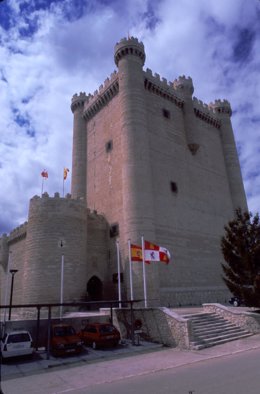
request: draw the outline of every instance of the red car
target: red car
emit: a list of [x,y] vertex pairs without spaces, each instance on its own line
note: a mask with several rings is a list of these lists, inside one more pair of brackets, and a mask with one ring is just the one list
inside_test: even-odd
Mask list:
[[52,326],[51,337],[51,349],[52,353],[56,356],[63,356],[69,354],[79,354],[83,349],[83,343],[79,336],[76,334],[75,330],[71,325],[67,324],[56,324]]
[[79,332],[79,336],[83,342],[87,345],[92,346],[93,350],[99,347],[116,346],[118,345],[121,338],[120,333],[115,326],[109,323],[89,323]]

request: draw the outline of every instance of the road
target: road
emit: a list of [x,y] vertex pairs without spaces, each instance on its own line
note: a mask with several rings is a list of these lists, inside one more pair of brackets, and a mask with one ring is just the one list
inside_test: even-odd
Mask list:
[[2,383],[3,394],[10,394],[24,393],[29,394],[121,394],[221,394],[258,394],[260,390],[259,366],[260,354],[260,333],[220,345],[198,351],[190,351],[173,348],[152,347],[147,344],[138,347],[130,346],[118,350],[118,354],[112,356],[111,352],[102,351],[98,358],[88,353],[73,361],[70,357],[63,360],[40,360],[33,362],[15,364],[11,363],[4,364],[4,379]]
[[131,377],[95,385],[95,386],[61,391],[58,393],[81,394],[112,394],[116,393],[133,394],[218,394],[258,394],[260,391],[260,376],[259,371],[260,349],[257,349],[231,355],[197,362],[193,364],[149,373],[144,375]]

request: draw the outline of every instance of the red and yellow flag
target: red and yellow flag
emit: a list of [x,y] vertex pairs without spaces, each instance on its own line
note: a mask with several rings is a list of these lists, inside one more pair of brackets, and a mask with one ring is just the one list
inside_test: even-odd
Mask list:
[[142,247],[140,246],[136,246],[138,245],[131,244],[131,261],[137,262],[141,262],[143,261],[142,254]]
[[66,180],[69,170],[68,168],[64,168],[63,175],[63,179]]
[[44,169],[41,173],[41,176],[44,178],[48,178],[48,172],[45,170]]

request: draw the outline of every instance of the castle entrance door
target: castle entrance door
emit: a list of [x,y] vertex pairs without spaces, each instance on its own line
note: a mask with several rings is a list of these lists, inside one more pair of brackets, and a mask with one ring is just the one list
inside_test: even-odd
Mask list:
[[99,301],[103,299],[103,285],[101,280],[96,276],[92,276],[88,282],[87,285],[87,290],[90,302],[91,301]]

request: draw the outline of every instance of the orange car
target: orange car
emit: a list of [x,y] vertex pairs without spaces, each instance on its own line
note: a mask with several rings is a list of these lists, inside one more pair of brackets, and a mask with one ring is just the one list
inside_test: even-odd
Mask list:
[[116,327],[109,323],[89,323],[78,333],[81,339],[86,345],[90,345],[94,350],[98,347],[117,346],[121,338],[120,334]]

